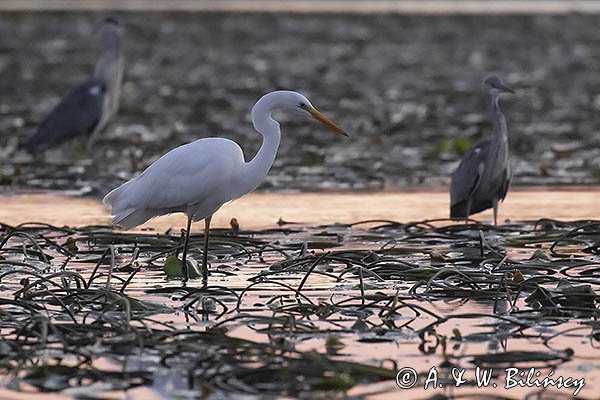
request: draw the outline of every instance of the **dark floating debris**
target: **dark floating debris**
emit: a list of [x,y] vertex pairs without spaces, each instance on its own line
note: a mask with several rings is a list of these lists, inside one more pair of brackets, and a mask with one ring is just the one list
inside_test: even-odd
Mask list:
[[[409,359],[390,360],[368,355],[370,346],[410,346],[412,353],[437,357],[441,371],[452,366],[470,369],[482,367],[559,368],[565,363],[576,363],[585,340],[592,354],[600,337],[594,322],[598,317],[600,221],[532,221],[494,227],[477,223],[461,224],[438,220],[402,224],[392,221],[372,221],[307,228],[300,226],[259,231],[216,229],[211,244],[211,286],[181,285],[177,273],[182,238],[175,234],[117,232],[103,225],[77,228],[31,223],[16,226],[0,225],[0,373],[11,378],[10,388],[18,390],[26,384],[42,392],[76,390],[82,397],[95,395],[101,382],[104,391],[120,391],[148,385],[167,376],[178,390],[229,395],[297,396],[302,393],[345,392],[356,386],[395,379],[396,369]],[[203,235],[191,235],[190,258],[199,260]],[[107,369],[106,361],[120,367]],[[316,343],[307,349],[305,341]]]

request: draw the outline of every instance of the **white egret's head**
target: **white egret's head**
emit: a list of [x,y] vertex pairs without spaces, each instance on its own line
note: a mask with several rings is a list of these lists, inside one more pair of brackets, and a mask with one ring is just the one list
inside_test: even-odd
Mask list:
[[343,136],[348,136],[348,134],[334,122],[329,118],[315,108],[309,100],[302,94],[292,91],[284,91],[282,90],[269,93],[262,98],[257,104],[261,103],[264,99],[271,111],[275,109],[283,109],[292,111],[293,113],[308,117],[316,120],[332,131]]
[[505,85],[501,78],[495,75],[492,75],[485,79],[484,84],[487,90],[491,92],[496,94],[503,93],[510,93],[515,94],[514,90]]

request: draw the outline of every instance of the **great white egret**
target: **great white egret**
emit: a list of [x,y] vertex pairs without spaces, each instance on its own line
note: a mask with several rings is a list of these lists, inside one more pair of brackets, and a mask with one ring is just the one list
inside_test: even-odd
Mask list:
[[485,139],[479,142],[468,151],[452,176],[450,189],[451,199],[450,215],[452,219],[465,219],[471,215],[493,207],[494,225],[497,225],[497,217],[498,203],[504,199],[507,193],[512,175],[509,160],[509,155],[506,120],[500,109],[498,101],[502,93],[514,93],[514,91],[505,85],[499,77],[492,75],[483,82],[487,92],[494,135],[491,139]]
[[228,139],[216,137],[203,138],[171,150],[144,170],[140,175],[126,182],[109,193],[104,197],[103,202],[110,207],[114,223],[126,229],[130,229],[143,223],[156,216],[179,212],[187,214],[187,224],[182,259],[183,281],[188,281],[188,270],[186,262],[187,250],[192,221],[205,220],[203,261],[202,266],[203,283],[207,284],[208,276],[207,260],[209,232],[211,217],[223,204],[240,197],[256,188],[266,177],[275,159],[280,142],[281,133],[279,123],[272,118],[273,111],[279,109],[291,110],[312,117],[340,135],[348,136],[343,130],[327,117],[316,109],[305,96],[293,91],[275,91],[262,96],[254,106],[251,114],[254,127],[263,137],[262,145],[253,159],[245,162],[242,150],[238,144]]
[[122,30],[117,20],[111,16],[104,19],[99,29],[98,33],[102,50],[92,77],[70,89],[58,105],[53,109],[40,126],[37,132],[27,143],[25,147],[29,152],[34,153],[55,147],[76,137],[83,136],[92,136],[103,129],[118,109],[119,97],[124,65],[121,42]]

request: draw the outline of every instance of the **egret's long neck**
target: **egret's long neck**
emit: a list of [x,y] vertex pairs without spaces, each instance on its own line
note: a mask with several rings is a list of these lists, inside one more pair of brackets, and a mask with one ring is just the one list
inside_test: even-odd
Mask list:
[[489,92],[489,100],[490,116],[492,121],[494,133],[494,139],[497,141],[507,143],[507,126],[505,118],[499,106],[499,93],[493,92]]
[[245,181],[244,185],[248,191],[255,189],[264,179],[268,173],[276,157],[280,142],[281,134],[279,123],[271,117],[273,107],[268,97],[262,97],[255,105],[252,110],[252,121],[255,128],[263,137],[263,143],[253,159],[246,164],[246,168]]
[[124,62],[123,58],[121,40],[120,35],[112,29],[104,27],[105,31],[101,32],[101,37],[100,37],[102,52],[96,64],[94,72],[94,76],[103,80],[106,84],[111,100],[111,107],[117,109],[120,87],[122,79]]

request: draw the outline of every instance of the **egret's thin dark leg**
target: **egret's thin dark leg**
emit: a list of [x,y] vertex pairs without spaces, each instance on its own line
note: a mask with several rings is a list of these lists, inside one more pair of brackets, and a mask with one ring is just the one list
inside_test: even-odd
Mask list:
[[191,216],[188,216],[186,232],[185,233],[185,237],[183,250],[182,261],[182,273],[183,277],[182,278],[184,283],[188,281],[189,279],[189,274],[187,262],[186,260],[190,233],[191,228],[192,218]]
[[203,261],[202,264],[203,284],[206,286],[208,283],[208,254],[209,234],[210,224],[212,216],[210,216],[205,219],[204,243]]

